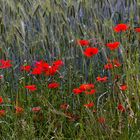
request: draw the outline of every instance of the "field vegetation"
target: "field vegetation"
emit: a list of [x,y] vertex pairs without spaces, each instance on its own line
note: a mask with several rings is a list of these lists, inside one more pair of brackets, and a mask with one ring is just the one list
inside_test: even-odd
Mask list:
[[0,140],[93,140],[140,140],[140,19],[139,15],[140,4],[140,0],[0,0]]

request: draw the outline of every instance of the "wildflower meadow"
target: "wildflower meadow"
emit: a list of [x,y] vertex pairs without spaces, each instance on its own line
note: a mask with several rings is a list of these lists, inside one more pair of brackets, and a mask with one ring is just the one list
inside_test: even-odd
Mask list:
[[140,0],[0,0],[0,140],[140,140]]

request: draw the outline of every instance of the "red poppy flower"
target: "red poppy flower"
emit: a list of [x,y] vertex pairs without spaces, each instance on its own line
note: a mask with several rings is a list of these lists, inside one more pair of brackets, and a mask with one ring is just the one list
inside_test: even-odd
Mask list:
[[104,124],[106,120],[105,119],[104,117],[100,117],[99,119],[98,117],[98,122],[102,124]]
[[120,88],[120,90],[124,91],[127,90],[127,85],[123,84],[125,85],[121,85]]
[[126,24],[120,24],[116,25],[113,29],[114,31],[118,33],[121,32],[126,32],[124,31],[128,30],[129,26]]
[[90,108],[94,106],[94,103],[93,102],[89,102],[91,103],[85,104],[83,105],[87,108]]
[[89,90],[91,91],[85,91],[86,96],[87,95],[90,95],[95,94],[96,90],[94,89]]
[[4,103],[3,102],[3,98],[1,96],[0,98],[0,104]]
[[89,47],[85,49],[84,54],[85,56],[90,57],[91,57],[97,54],[98,52],[98,48],[90,47]]
[[135,32],[140,33],[140,27],[136,28],[135,27]]
[[42,60],[41,61],[37,61],[35,64],[35,68],[33,69],[32,74],[37,75],[39,75],[46,71],[49,67],[49,64]]
[[64,65],[64,64],[62,60],[56,60],[58,61],[54,61],[52,65],[53,66],[57,68],[57,70],[60,66]]
[[32,112],[37,113],[41,111],[41,107],[33,107],[32,110]]
[[52,89],[57,88],[61,85],[60,84],[56,82],[52,82],[54,83],[50,83],[48,86],[48,88]]
[[15,108],[16,112],[16,114],[22,114],[24,111],[25,110],[21,107],[16,106]]
[[28,85],[24,87],[30,90],[30,91],[34,91],[38,89],[37,88],[36,85]]
[[108,77],[107,76],[101,77],[99,76],[95,79],[99,82],[106,82]]
[[107,43],[106,45],[110,50],[114,50],[118,48],[120,44],[120,42],[110,42],[112,43]]
[[68,110],[69,106],[69,104],[65,103],[64,103],[60,105],[60,108],[63,110]]
[[11,62],[11,60],[2,60],[4,59],[0,60],[0,69],[3,69],[11,67],[13,65],[9,62]]
[[113,67],[112,63],[109,63],[105,65],[104,68],[104,69],[108,70],[106,69],[113,69]]
[[21,66],[21,70],[24,71],[25,71],[29,72],[31,68],[31,66],[29,65],[25,65],[27,66]]
[[30,73],[34,75],[38,75],[42,74],[43,70],[41,67],[38,67],[34,68],[32,72]]
[[45,61],[41,60],[42,61],[37,61],[34,68],[32,72],[32,74],[36,75],[40,75],[40,74],[44,73],[48,76],[54,76],[58,71],[61,65],[62,66],[64,64],[62,60],[57,60],[53,62],[52,66],[51,66],[47,63]]
[[78,88],[74,88],[76,89],[73,89],[73,93],[77,95],[82,93],[84,91]]
[[92,89],[93,87],[94,89],[94,84],[83,84],[78,88],[81,89],[83,91]]
[[80,93],[85,92],[85,94],[90,94],[91,95],[95,93],[94,84],[81,84],[79,88],[72,89],[74,90],[72,91],[76,94],[82,94]]
[[45,62],[43,63],[42,64],[43,71],[44,71],[49,68],[49,64]]
[[57,72],[57,68],[53,66],[49,66],[49,67],[45,72],[46,75],[49,76],[54,76]]
[[120,62],[116,59],[113,60],[114,67],[116,67],[116,68],[121,66]]
[[89,41],[87,40],[77,40],[78,45],[84,46],[88,46],[89,45]]
[[4,115],[6,114],[5,110],[0,110],[0,117],[6,116]]
[[38,68],[47,69],[49,66],[49,64],[42,60],[39,60],[41,61],[37,61],[35,64],[35,67]]
[[111,64],[112,66],[117,68],[121,66],[122,65],[119,61],[118,59],[114,59],[112,60],[108,59],[108,64]]
[[121,103],[117,105],[119,106],[117,107],[119,111],[124,112],[125,112],[125,108],[124,107]]

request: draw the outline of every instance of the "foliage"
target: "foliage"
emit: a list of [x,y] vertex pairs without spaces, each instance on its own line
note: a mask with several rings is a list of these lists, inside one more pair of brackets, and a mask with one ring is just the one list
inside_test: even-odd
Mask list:
[[[139,139],[140,135],[139,127],[140,125],[140,100],[140,71],[139,67],[140,63],[140,47],[139,49],[140,39],[139,32],[135,32],[135,28],[140,26],[138,11],[140,5],[139,1],[131,0],[106,0],[102,1],[92,0],[26,0],[0,0],[0,60],[5,60],[0,62],[0,139],[37,139],[43,140],[46,139],[77,139],[75,140],[88,139],[131,139],[129,140]],[[129,28],[124,32],[117,33],[112,28],[120,23],[126,24]],[[89,40],[90,47],[85,52],[86,45],[79,44],[77,40]],[[48,70],[52,65],[57,70],[51,76]],[[57,60],[63,60],[59,64],[61,67],[54,65]],[[33,74],[33,69],[37,72],[43,73],[38,75]],[[113,69],[108,70],[108,63],[112,65]],[[44,70],[47,66],[47,77],[44,73]],[[112,49],[112,43],[118,44]],[[90,49],[94,47],[93,52],[90,55]],[[82,85],[91,83],[95,85]],[[97,52],[94,52],[95,47]],[[39,71],[36,71],[36,66]],[[6,60],[12,60],[7,62]],[[39,65],[41,62],[41,68]]]

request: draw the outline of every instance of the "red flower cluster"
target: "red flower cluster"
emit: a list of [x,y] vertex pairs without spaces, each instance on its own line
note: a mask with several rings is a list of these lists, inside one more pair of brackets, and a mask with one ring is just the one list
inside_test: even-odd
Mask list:
[[63,62],[62,60],[58,60],[53,62],[52,66],[51,66],[47,63],[42,60],[37,62],[36,62],[35,66],[32,72],[33,75],[39,75],[43,73],[44,73],[48,76],[53,76],[55,73],[56,75],[56,73],[64,63]]
[[126,24],[120,23],[122,24],[118,24],[113,28],[115,32],[119,33],[120,32],[126,32],[124,31],[128,30],[129,26]]
[[34,75],[38,75],[42,74],[45,70],[49,68],[49,64],[45,62],[42,60],[41,61],[37,61],[34,68],[33,69],[31,73]]
[[78,94],[80,94],[84,91],[80,90],[82,89],[76,88],[74,90],[73,88],[73,93],[77,95]]
[[124,112],[125,112],[125,108],[124,107],[121,103],[117,105],[119,106],[117,107],[119,111]]
[[121,66],[120,62],[116,59],[112,60],[113,61],[109,60],[108,61],[108,62],[105,66],[104,64],[104,69],[107,69],[105,70],[110,69],[117,68]]
[[21,70],[24,71],[30,72],[29,71],[31,70],[31,66],[29,65],[24,65],[26,66],[21,66]]
[[0,60],[0,69],[4,69],[8,68],[12,66],[11,61],[12,60],[2,60],[4,59]]
[[110,50],[114,50],[118,48],[120,44],[120,42],[110,42],[112,43],[107,43],[106,45]]
[[107,69],[105,70],[109,69],[113,69],[113,67],[112,63],[107,63],[104,67],[104,69]]
[[83,84],[78,88],[73,89],[73,93],[76,94],[81,94],[83,92],[88,95],[91,95],[95,93],[96,91],[94,88],[94,84]]
[[77,44],[81,46],[88,46],[89,45],[89,41],[87,40],[77,40]]
[[34,91],[38,89],[37,88],[36,85],[28,85],[24,87],[30,91]]
[[90,47],[89,47],[85,49],[84,54],[85,56],[90,57],[94,56],[94,55],[98,54],[98,50],[99,52],[98,48]]
[[135,28],[135,32],[140,33],[140,28]]
[[124,91],[127,90],[127,85],[124,84],[120,86],[120,90]]
[[0,98],[0,104],[4,103],[3,102],[3,98],[1,96]]
[[53,89],[57,88],[61,85],[59,83],[55,82],[51,83],[48,85],[48,88]]
[[84,51],[84,53],[83,54],[87,57],[91,57],[97,54],[98,54],[99,51],[98,48],[92,47],[89,46],[90,42],[87,40],[78,40],[77,43],[78,45],[87,47]]
[[95,79],[99,82],[106,82],[108,77],[107,76],[101,77],[99,76]]
[[120,62],[116,59],[115,59],[111,62],[115,65],[113,66],[116,67],[116,68],[121,66]]
[[[36,75],[40,75],[44,73],[44,74],[48,76],[52,76],[56,74],[56,73],[60,68],[63,64],[64,65],[63,61],[61,60],[54,61],[52,64],[52,66],[51,66],[47,63],[45,61],[41,60],[42,61],[37,61],[35,64],[35,66],[32,70],[31,74]],[[24,71],[30,72],[29,71],[31,70],[31,66],[29,65],[24,65],[26,66],[21,66],[21,70]]]
[[95,105],[93,104],[95,103],[91,102],[87,104],[84,104],[84,107],[89,108],[93,107]]

